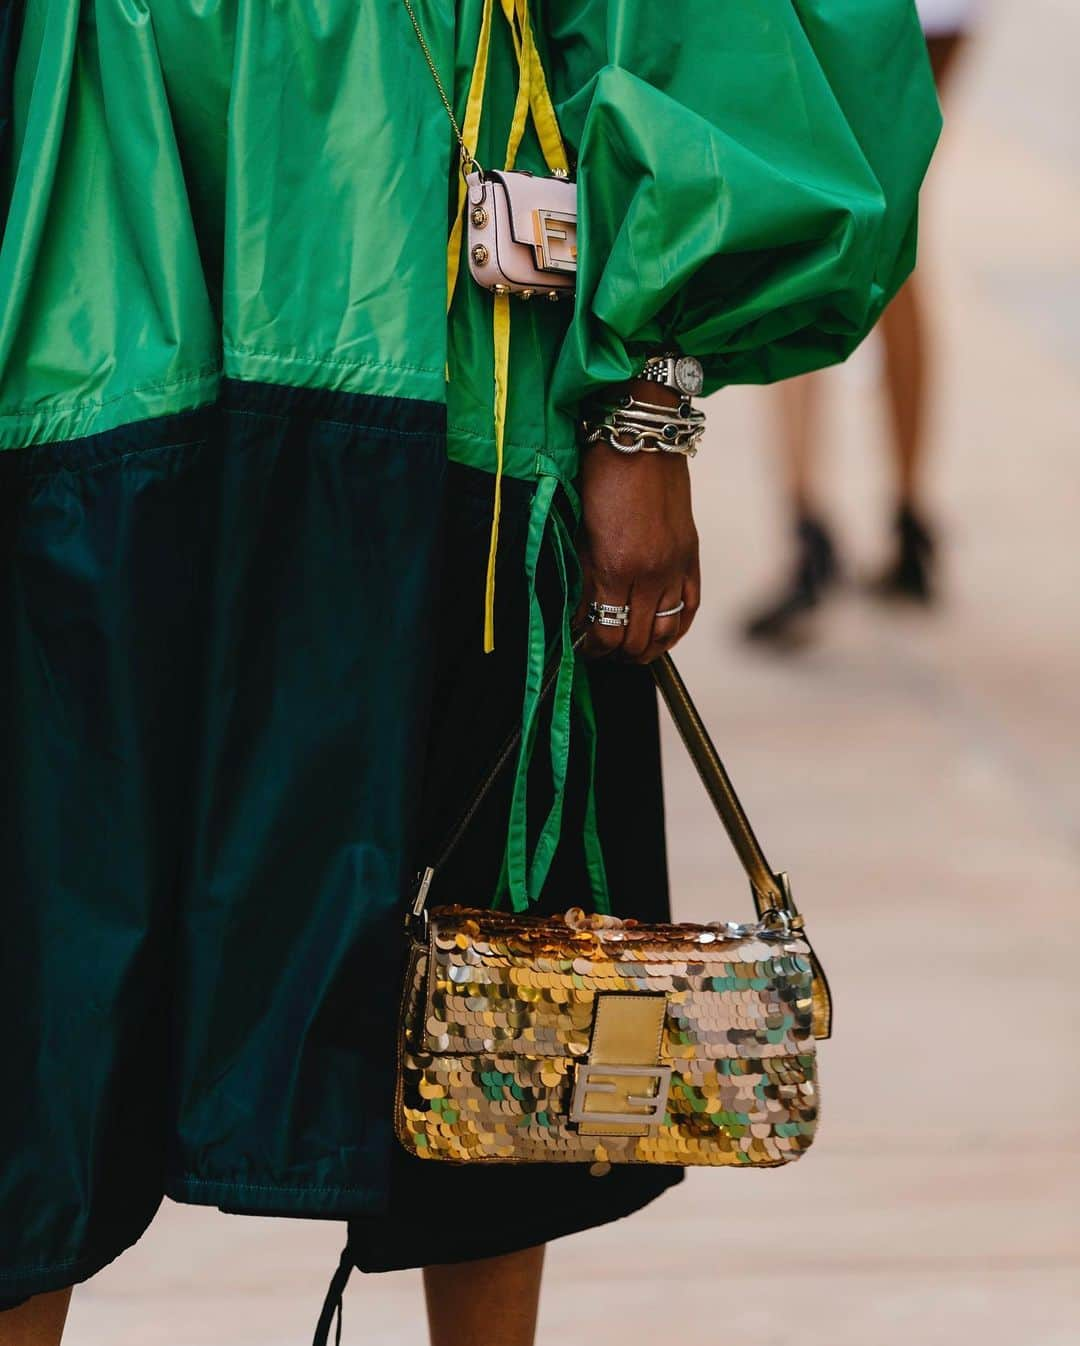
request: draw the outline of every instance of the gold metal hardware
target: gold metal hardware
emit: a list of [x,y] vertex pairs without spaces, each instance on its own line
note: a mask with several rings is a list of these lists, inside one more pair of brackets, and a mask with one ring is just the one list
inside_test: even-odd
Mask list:
[[477,266],[482,266],[488,261],[489,255],[489,251],[487,247],[482,244],[477,244],[472,248],[471,255],[473,261]]
[[534,293],[533,289],[524,289],[519,294],[519,298],[523,300],[528,300],[533,297]]
[[560,298],[560,290],[554,289],[547,292],[546,297],[551,301],[558,301]]
[[538,269],[574,273],[577,268],[577,220],[575,214],[547,209],[538,209],[533,212],[536,262]]
[[478,205],[472,209],[470,218],[473,225],[478,228],[486,226],[488,219],[488,213],[484,207]]
[[[639,994],[601,993],[597,998],[588,1060],[578,1064],[570,1117],[578,1126],[580,1134],[589,1136],[646,1135],[663,1120],[670,1083],[671,1068],[658,1062],[666,1017],[667,997],[663,994]],[[643,1082],[655,1081],[653,1089],[642,1092]],[[599,1094],[609,1106],[595,1104]]]
[[[570,1113],[570,1121],[587,1124],[589,1135],[612,1134],[597,1129],[597,1124],[619,1128],[613,1134],[619,1134],[628,1123],[649,1128],[659,1125],[665,1114],[673,1068],[665,1065],[650,1066],[604,1065],[583,1062],[578,1066]],[[655,1090],[651,1093],[636,1094],[628,1092],[619,1081],[655,1079]],[[606,1112],[590,1106],[590,1100],[597,1094],[612,1097],[615,1102],[626,1105]]]
[[508,286],[501,284],[494,284],[491,288],[493,293],[497,295],[504,295],[509,293],[510,291]]

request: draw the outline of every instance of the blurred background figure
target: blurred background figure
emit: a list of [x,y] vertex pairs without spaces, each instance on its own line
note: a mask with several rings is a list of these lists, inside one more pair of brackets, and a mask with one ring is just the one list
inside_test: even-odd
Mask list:
[[[879,324],[884,356],[884,387],[888,416],[888,449],[893,465],[894,494],[892,553],[881,572],[873,578],[867,590],[877,598],[929,605],[936,596],[936,544],[923,491],[928,407],[933,388],[931,345],[933,324],[926,311],[931,305],[918,272],[900,291]],[[793,555],[788,573],[780,589],[745,621],[746,638],[782,649],[795,649],[814,636],[814,613],[842,577],[843,568],[827,515],[821,483],[824,404],[831,378],[827,372],[787,381],[775,390],[779,447],[791,522]],[[939,93],[944,95],[959,50],[971,26],[976,0],[917,0]]]

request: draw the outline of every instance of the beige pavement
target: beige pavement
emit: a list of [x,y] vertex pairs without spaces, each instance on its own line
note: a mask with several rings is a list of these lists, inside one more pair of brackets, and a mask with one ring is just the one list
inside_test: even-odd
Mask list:
[[[1080,766],[1080,167],[1080,103],[1074,72],[1080,17],[1072,0],[1030,0],[995,8],[985,42],[961,78],[948,144],[937,165],[926,225],[927,267],[942,301],[945,368],[937,477],[948,552],[948,604],[933,618],[884,615],[850,592],[828,617],[820,644],[794,662],[775,662],[739,649],[728,637],[737,614],[776,570],[779,521],[766,449],[767,395],[755,390],[727,393],[713,401],[711,441],[694,466],[708,585],[705,611],[681,658],[774,860],[789,867],[834,981],[838,1034],[823,1050],[825,1113],[819,1145],[799,1167],[774,1173],[699,1173],[640,1217],[554,1246],[541,1324],[541,1346],[620,1346],[657,1341],[748,1346],[1078,1346],[1080,1342]],[[140,1245],[76,1295],[68,1339],[73,1346],[293,1346],[306,1341],[341,1238],[337,1224],[240,1219],[169,1205]],[[835,378],[834,498],[855,565],[872,563],[880,546],[884,483],[872,348]],[[749,898],[673,743],[669,742],[669,827],[679,916],[739,917]],[[347,1296],[347,1342],[417,1346],[424,1340],[416,1276],[356,1279]]]

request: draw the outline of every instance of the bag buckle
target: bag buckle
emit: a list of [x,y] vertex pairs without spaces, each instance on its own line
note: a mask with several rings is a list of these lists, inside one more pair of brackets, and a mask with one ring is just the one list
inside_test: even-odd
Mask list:
[[534,211],[535,234],[536,240],[534,245],[538,270],[575,273],[577,269],[577,219],[575,214],[555,210],[539,208]]
[[[577,1067],[574,1092],[571,1102],[570,1121],[580,1123],[638,1124],[652,1127],[659,1125],[665,1115],[673,1067],[665,1065],[610,1065],[598,1063],[582,1062]],[[605,1111],[587,1108],[590,1097],[597,1094],[619,1095],[619,1087],[616,1081],[627,1077],[656,1081],[653,1093],[624,1094],[621,1101],[625,1103],[625,1110]]]

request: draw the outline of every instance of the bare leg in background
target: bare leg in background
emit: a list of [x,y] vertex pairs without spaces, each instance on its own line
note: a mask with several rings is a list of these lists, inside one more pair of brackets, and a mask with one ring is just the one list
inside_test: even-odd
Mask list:
[[920,501],[922,469],[925,456],[925,426],[929,361],[929,335],[923,309],[921,278],[912,276],[885,311],[880,323],[885,349],[886,388],[891,426],[891,446],[898,506],[920,511]]
[[[884,314],[880,324],[885,346],[887,396],[891,426],[891,449],[895,471],[898,505],[921,513],[922,478],[925,455],[925,431],[932,364],[932,325],[927,321],[923,281],[918,271],[898,293]],[[928,46],[939,94],[943,94],[963,39],[960,35],[929,37]]]
[[[923,277],[917,273],[902,287],[882,317],[880,326],[885,358],[885,393],[889,424],[888,448],[894,476],[894,556],[870,588],[880,597],[930,602],[935,595],[934,537],[925,517],[926,428],[933,372],[930,329]],[[745,621],[744,633],[751,640],[767,642],[781,649],[799,647],[814,635],[816,611],[837,577],[838,565],[821,493],[825,375],[813,374],[783,384],[776,390],[780,456],[794,552],[789,572],[778,593]],[[928,37],[929,55],[940,93],[944,91],[963,40],[960,34]]]
[[780,444],[779,451],[784,466],[786,494],[796,518],[819,515],[820,502],[817,498],[817,485],[820,479],[821,427],[823,407],[823,387],[821,379],[813,374],[790,380],[779,385],[776,392]]
[[475,1346],[485,1341],[503,1346],[534,1346],[545,1246],[540,1246],[498,1257],[464,1263],[424,1268],[424,1278],[431,1346]]

